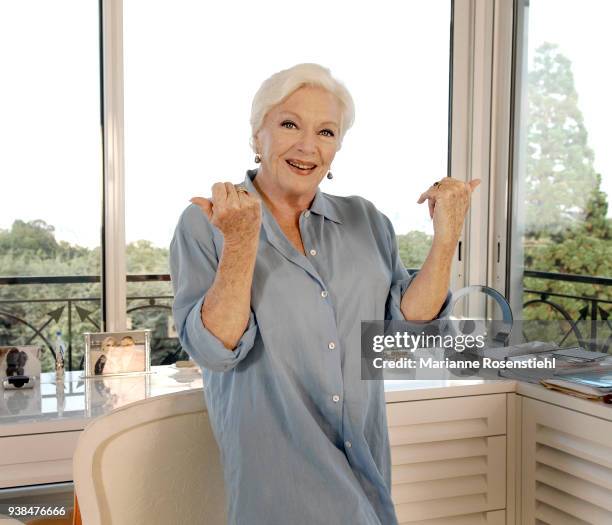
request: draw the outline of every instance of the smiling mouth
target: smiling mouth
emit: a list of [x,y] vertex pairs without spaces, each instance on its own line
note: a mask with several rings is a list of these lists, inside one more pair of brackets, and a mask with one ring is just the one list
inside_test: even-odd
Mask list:
[[286,160],[287,164],[288,164],[292,167],[304,172],[310,172],[316,168],[318,166],[315,164],[293,160]]

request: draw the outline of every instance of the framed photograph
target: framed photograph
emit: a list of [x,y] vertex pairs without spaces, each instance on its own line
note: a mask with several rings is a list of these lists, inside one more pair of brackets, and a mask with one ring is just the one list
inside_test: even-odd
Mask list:
[[3,380],[11,376],[24,375],[31,377],[36,377],[38,382],[41,372],[41,366],[42,348],[39,346],[26,345],[28,346],[0,346],[0,388]]
[[130,375],[150,373],[150,348],[151,330],[92,333],[85,333],[85,377],[96,377],[120,375]]

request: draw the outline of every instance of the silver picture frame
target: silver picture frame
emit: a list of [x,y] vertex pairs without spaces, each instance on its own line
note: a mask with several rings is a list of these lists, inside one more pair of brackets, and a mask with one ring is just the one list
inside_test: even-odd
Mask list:
[[96,378],[114,376],[126,376],[146,374],[151,373],[150,361],[151,330],[133,330],[114,332],[108,332],[84,333],[85,341],[85,354],[84,373],[83,377]]

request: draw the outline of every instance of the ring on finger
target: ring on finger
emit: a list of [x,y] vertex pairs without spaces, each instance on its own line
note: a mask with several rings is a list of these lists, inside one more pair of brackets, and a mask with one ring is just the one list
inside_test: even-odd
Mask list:
[[234,186],[237,192],[239,193],[243,192],[242,193],[248,194],[248,191],[243,184],[235,184]]

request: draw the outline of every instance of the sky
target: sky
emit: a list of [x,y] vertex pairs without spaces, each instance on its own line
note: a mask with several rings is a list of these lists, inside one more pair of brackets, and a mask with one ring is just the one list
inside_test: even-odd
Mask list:
[[[168,245],[180,213],[193,195],[208,195],[213,181],[241,182],[247,169],[255,166],[248,142],[251,98],[262,81],[273,73],[301,62],[319,62],[347,85],[356,103],[356,120],[332,166],[335,179],[322,181],[322,191],[342,195],[358,194],[369,199],[391,218],[397,233],[418,230],[432,232],[426,205],[416,205],[417,197],[434,181],[446,176],[450,1],[384,1],[377,4],[313,1],[299,13],[299,25],[284,1],[220,2],[124,0],[126,227],[127,240],[147,239],[159,246]],[[55,226],[58,238],[88,247],[99,245],[101,178],[97,2],[80,0],[24,0],[0,4],[0,50],[0,69],[8,73],[0,84],[0,171],[4,187],[0,194],[0,228],[8,228],[17,217],[24,220],[42,219]],[[612,1],[586,0],[578,4],[563,0],[531,0],[529,42],[531,51],[544,41],[556,42],[572,61],[579,98],[597,169],[604,176],[603,189],[612,196],[612,157],[607,126],[612,117],[608,98],[610,75],[601,58],[604,48],[611,49],[612,37],[606,25],[612,14]]]

